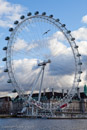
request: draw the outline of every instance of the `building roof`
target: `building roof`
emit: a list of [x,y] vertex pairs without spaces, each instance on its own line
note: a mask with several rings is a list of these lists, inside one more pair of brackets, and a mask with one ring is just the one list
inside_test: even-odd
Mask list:
[[0,97],[0,100],[9,101],[13,101],[10,99],[12,98],[7,96],[5,97]]

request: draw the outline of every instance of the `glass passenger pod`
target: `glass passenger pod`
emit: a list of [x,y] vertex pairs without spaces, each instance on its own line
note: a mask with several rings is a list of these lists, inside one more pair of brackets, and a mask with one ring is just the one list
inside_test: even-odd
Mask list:
[[75,39],[76,38],[71,38],[71,41],[74,41]]
[[11,79],[8,79],[7,83],[12,83]]
[[77,57],[80,57],[81,55],[82,54],[77,54]]
[[81,82],[81,79],[77,79],[77,82]]
[[82,65],[82,62],[79,62],[78,65]]
[[12,32],[13,30],[13,28],[9,28],[9,31]]
[[60,26],[64,27],[67,25],[63,24]]
[[5,39],[5,40],[9,40],[11,38],[7,36]]
[[27,15],[27,16],[31,16],[32,14],[30,11]]
[[5,57],[1,60],[3,61],[7,61],[7,58]]
[[4,72],[8,72],[8,69],[4,69]]
[[7,49],[6,45],[4,48],[3,46],[3,50],[7,50]]
[[11,92],[16,93],[18,91],[15,89]]
[[67,34],[70,34],[72,32],[69,30],[68,29]]
[[42,15],[45,16],[46,14],[46,12],[43,12]]
[[49,14],[49,18],[53,18],[53,17],[52,13],[50,16]]
[[57,19],[54,21],[58,22],[61,20]]
[[79,74],[83,73],[81,72],[83,71],[78,71]]
[[76,44],[74,48],[77,49],[78,47]]
[[20,19],[24,19],[25,17],[23,14],[20,18]]
[[40,13],[37,11],[33,14],[38,15]]
[[19,22],[17,19],[14,23],[14,24],[18,24]]

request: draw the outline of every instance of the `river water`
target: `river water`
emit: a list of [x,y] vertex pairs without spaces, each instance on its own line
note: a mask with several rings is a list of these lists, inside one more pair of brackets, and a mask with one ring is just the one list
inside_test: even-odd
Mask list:
[[67,119],[59,119],[61,120],[57,119],[54,120],[50,119],[36,119],[20,118],[4,118],[0,119],[0,130],[87,130],[87,121],[86,119],[82,120],[84,119],[69,119],[71,120]]

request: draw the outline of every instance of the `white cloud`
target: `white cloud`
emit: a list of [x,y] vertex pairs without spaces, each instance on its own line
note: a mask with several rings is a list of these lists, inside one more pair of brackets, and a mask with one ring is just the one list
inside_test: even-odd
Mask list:
[[0,20],[0,26],[3,27],[11,27],[13,25],[9,22],[11,21],[6,20],[8,21],[2,20]]
[[21,15],[26,9],[20,5],[18,4],[13,4],[5,0],[0,0],[0,26],[3,27],[7,27],[12,26],[12,22],[20,17],[20,13]]
[[73,37],[75,37],[76,41],[76,43],[79,47],[79,52],[82,54],[80,55],[87,56],[87,28],[86,27],[83,27],[79,28],[79,29],[72,32]]
[[35,48],[39,45],[36,43],[32,44],[31,42],[31,44],[27,46],[27,51],[31,51],[30,50]]
[[79,29],[72,32],[72,34],[75,38],[77,40],[83,40],[83,41],[87,40],[87,28],[86,27],[83,27],[79,28]]
[[[25,59],[15,60],[13,62],[15,69],[19,70],[21,69],[21,71],[19,72],[23,73],[22,72],[26,73],[28,68],[28,70],[30,70],[34,67],[33,66],[37,65],[37,59],[31,59],[23,58]],[[21,68],[20,67],[21,65]],[[15,71],[16,71],[17,70],[15,70]]]
[[79,50],[81,54],[82,55],[83,55],[87,56],[87,41],[80,41],[78,42],[77,40],[77,44],[79,45]]
[[27,47],[27,42],[25,40],[21,39],[18,38],[15,43],[13,47],[13,50],[18,51],[23,49]]
[[[66,47],[70,45],[65,46],[67,45],[64,45],[65,41],[61,42],[56,38],[53,38],[48,41],[49,47],[50,51],[51,49],[52,56],[56,56],[64,54],[69,54],[70,53],[69,48],[71,47],[67,48],[69,47]],[[68,42],[68,44],[69,44],[69,43]]]
[[82,22],[87,24],[87,15],[86,15],[82,17]]
[[53,34],[53,38],[55,38],[60,41],[64,41],[65,39],[65,37],[62,32],[58,31],[57,32]]
[[[27,89],[28,90],[31,88],[28,88],[34,86],[33,85],[33,80],[36,80],[34,79],[38,76],[36,76],[38,73],[38,68],[37,59],[29,59],[25,58],[21,60],[14,60],[14,63],[13,61],[14,66],[12,67],[13,69],[14,67],[13,72],[15,76],[16,80],[21,87],[22,88],[26,90]],[[31,85],[32,83],[32,86]]]

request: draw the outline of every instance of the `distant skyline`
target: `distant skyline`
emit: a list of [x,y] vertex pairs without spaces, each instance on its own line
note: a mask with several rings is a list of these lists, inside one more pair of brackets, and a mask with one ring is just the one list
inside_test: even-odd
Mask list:
[[[2,49],[5,45],[6,47],[7,42],[4,40],[6,36],[9,36],[10,34],[8,31],[9,27],[13,26],[13,22],[18,19],[21,15],[22,14],[26,15],[28,12],[32,12],[33,15],[35,11],[39,11],[40,13],[40,14],[45,11],[47,14],[48,15],[53,14],[54,16],[54,18],[59,18],[62,23],[66,24],[66,27],[70,30],[72,31],[72,35],[76,38],[76,42],[79,46],[79,51],[82,55],[83,68],[82,66],[82,68],[84,72],[82,75],[82,81],[81,86],[85,86],[84,85],[86,82],[86,72],[85,68],[87,68],[87,47],[87,0],[50,0],[42,0],[44,1],[38,0],[0,0],[0,91],[6,91],[7,93],[9,87],[7,83],[6,82],[8,76],[6,74],[6,81],[5,78],[5,73],[4,75],[3,70],[5,67],[5,63],[2,62],[2,58],[5,56],[5,52],[2,51]],[[11,89],[12,91],[12,88]]]

